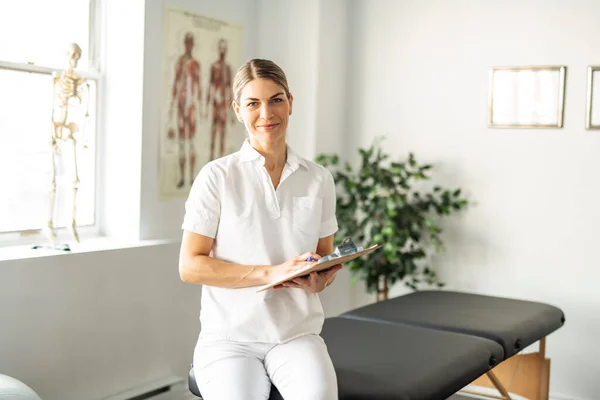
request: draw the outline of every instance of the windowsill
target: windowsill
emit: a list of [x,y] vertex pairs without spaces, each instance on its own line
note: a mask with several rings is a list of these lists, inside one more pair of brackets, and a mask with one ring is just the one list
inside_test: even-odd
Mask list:
[[130,241],[115,239],[106,237],[83,238],[81,243],[69,243],[71,251],[56,250],[43,248],[33,249],[32,244],[28,244],[0,247],[0,262],[4,261],[37,258],[44,257],[67,256],[73,254],[91,253],[95,252],[117,250],[140,247],[164,245],[168,244],[179,243],[181,239],[167,239]]

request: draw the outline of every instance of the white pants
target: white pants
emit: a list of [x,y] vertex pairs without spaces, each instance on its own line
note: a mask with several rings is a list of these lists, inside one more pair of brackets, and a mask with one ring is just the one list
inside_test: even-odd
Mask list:
[[323,339],[318,335],[306,335],[282,344],[256,343],[244,343],[229,341],[217,341],[209,342],[199,339],[194,354],[194,372],[197,384],[204,400],[268,400],[272,382],[285,400],[338,400],[337,379],[334,368]]

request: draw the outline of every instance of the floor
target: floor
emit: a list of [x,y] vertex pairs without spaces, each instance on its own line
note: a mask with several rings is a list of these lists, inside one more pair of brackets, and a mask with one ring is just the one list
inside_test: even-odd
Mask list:
[[186,384],[180,384],[182,385],[177,385],[171,390],[162,394],[153,397],[147,400],[198,400],[200,399],[189,392]]
[[[195,396],[188,391],[187,386],[182,384],[177,386],[170,391],[151,398],[150,400],[200,400]],[[477,399],[477,397],[472,396],[454,395],[446,400],[470,400]]]

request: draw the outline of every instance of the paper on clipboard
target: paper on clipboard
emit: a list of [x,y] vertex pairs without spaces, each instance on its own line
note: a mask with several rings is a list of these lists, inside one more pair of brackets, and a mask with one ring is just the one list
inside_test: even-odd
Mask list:
[[378,245],[374,245],[361,251],[351,254],[335,258],[322,263],[316,261],[307,266],[307,267],[297,271],[285,277],[272,282],[257,289],[257,293],[268,289],[282,283],[301,276],[306,275],[314,271],[318,272],[329,268],[335,265],[345,263],[361,256],[383,247],[383,243]]

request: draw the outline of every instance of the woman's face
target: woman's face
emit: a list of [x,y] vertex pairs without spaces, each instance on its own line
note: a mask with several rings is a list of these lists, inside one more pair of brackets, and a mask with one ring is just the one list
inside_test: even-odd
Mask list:
[[262,142],[275,142],[285,138],[289,117],[292,111],[293,96],[290,95],[290,100],[286,97],[284,88],[271,80],[259,78],[251,81],[244,87],[241,93],[239,104],[234,102],[234,109],[239,120],[243,122],[251,138],[256,139]]

